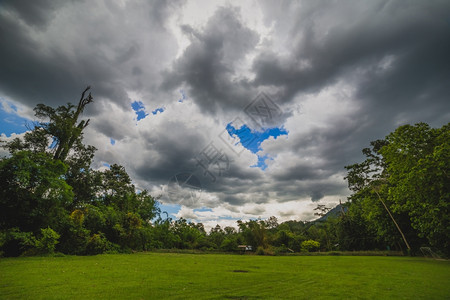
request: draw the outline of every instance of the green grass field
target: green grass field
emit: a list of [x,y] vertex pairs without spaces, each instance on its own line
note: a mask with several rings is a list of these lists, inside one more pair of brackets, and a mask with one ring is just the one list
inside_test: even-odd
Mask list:
[[52,257],[0,258],[0,299],[6,299],[258,299],[450,299],[450,262],[408,257],[304,256],[261,256],[245,255],[142,253],[139,254],[105,255],[82,257],[78,256]]

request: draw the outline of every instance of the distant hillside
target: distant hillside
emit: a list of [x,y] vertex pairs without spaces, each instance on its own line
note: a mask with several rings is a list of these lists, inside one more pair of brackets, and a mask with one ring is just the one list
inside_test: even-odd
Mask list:
[[342,211],[347,212],[348,208],[340,204],[337,205],[337,206],[333,208],[329,211],[323,216],[311,222],[321,222],[325,221],[330,217],[337,217],[341,215]]

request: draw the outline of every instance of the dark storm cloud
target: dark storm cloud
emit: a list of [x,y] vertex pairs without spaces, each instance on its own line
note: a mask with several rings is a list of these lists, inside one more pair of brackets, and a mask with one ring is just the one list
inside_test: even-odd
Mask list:
[[189,36],[191,43],[180,58],[175,62],[171,71],[166,72],[163,88],[171,90],[183,84],[188,85],[188,93],[205,113],[215,113],[230,110],[241,110],[256,94],[256,90],[252,90],[246,78],[232,78],[236,74],[235,70],[244,59],[246,54],[256,46],[259,38],[258,34],[248,28],[241,22],[239,10],[229,7],[222,7],[212,16],[201,31],[188,26],[182,28],[185,34]]
[[[298,93],[314,93],[340,79],[355,76],[359,79],[358,95],[366,108],[365,113],[375,113],[378,117],[388,111],[391,118],[400,112],[432,109],[436,113],[449,108],[447,97],[449,90],[447,82],[450,77],[450,27],[447,21],[450,15],[450,3],[446,1],[382,1],[360,2],[348,1],[332,2],[326,1],[318,2],[304,2],[296,7],[289,7],[293,12],[296,21],[288,25],[290,31],[289,38],[292,42],[293,49],[287,57],[280,56],[269,49],[258,56],[253,63],[253,68],[256,73],[255,85],[275,85],[283,90],[286,102]],[[387,65],[390,56],[393,60],[385,71],[380,64],[385,60]],[[435,105],[431,108],[425,99],[432,98]],[[291,2],[285,5],[294,6]]]
[[245,200],[241,197],[233,194],[231,195],[228,194],[223,197],[223,201],[233,206],[238,206],[243,205],[245,204]]
[[344,198],[347,193],[346,188],[344,180],[338,182],[327,179],[320,180],[297,180],[293,179],[280,181],[277,181],[276,186],[276,191],[277,199],[281,202],[296,200],[307,198],[309,198],[313,201],[321,200],[324,196],[331,195],[343,195]]
[[322,178],[327,177],[332,174],[334,170],[328,170],[330,169],[325,170],[321,169],[321,167],[305,163],[301,164],[299,163],[294,166],[284,169],[282,173],[274,174],[274,178],[281,181],[288,180],[309,180],[307,179],[313,180]]
[[198,154],[199,149],[198,145],[206,144],[203,136],[196,133],[187,131],[183,128],[183,124],[174,122],[170,122],[166,128],[170,128],[171,134],[165,134],[161,132],[158,136],[152,135],[143,136],[143,149],[151,149],[151,153],[140,155],[142,160],[136,167],[136,175],[141,178],[153,183],[166,184],[171,177],[181,172],[188,172],[193,173],[196,168],[196,163],[195,158]]
[[5,0],[0,3],[0,8],[6,10],[10,13],[18,17],[18,19],[23,20],[27,25],[36,27],[43,30],[53,17],[56,9],[62,5],[62,2],[60,2],[49,0],[38,0],[34,1],[20,0]]
[[[129,101],[127,90],[138,87],[142,90],[154,88],[151,83],[156,81],[155,74],[157,70],[153,63],[171,54],[174,42],[164,25],[168,15],[180,2],[156,1],[148,4],[139,2],[127,3],[125,9],[112,2],[78,1],[65,2],[45,1],[8,1],[1,4],[0,17],[1,62],[0,75],[0,89],[5,95],[21,103],[33,107],[39,102],[54,106],[77,101],[81,91],[89,84],[93,87],[95,99],[99,101],[113,101],[124,109],[129,109]],[[87,113],[98,114],[98,107],[90,107]],[[143,35],[158,42],[146,44]]]

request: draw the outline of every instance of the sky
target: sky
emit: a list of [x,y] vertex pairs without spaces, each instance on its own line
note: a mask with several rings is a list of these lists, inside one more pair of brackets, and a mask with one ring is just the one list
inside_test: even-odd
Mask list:
[[77,103],[84,88],[90,84],[94,102],[85,109],[83,117],[92,119],[84,134],[84,142],[98,149],[92,165],[94,169],[104,169],[115,163],[125,167],[137,189],[147,190],[160,201],[162,210],[174,219],[182,217],[195,222],[201,222],[207,227],[236,225],[236,221],[276,216],[279,221],[314,219],[314,209],[319,203],[332,207],[349,196],[344,166],[363,161],[362,149],[369,146],[370,141],[381,139],[401,125],[424,122],[438,128],[450,121],[450,1],[311,1],[100,1],[2,0],[0,4],[0,132],[2,141],[22,136],[34,119],[33,109],[39,102],[56,107],[70,102]]

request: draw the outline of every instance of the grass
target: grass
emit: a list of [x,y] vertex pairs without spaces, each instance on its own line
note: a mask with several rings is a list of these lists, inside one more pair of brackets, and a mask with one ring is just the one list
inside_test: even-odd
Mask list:
[[0,259],[0,299],[7,299],[450,299],[450,262],[408,257],[346,256],[266,256],[209,254],[205,255],[168,253],[140,253],[136,254],[115,255],[48,257],[6,258]]

